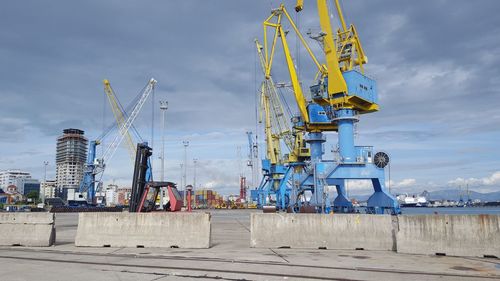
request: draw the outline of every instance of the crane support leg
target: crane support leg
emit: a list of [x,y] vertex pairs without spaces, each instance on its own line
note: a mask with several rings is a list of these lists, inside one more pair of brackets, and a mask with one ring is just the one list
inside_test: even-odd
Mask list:
[[293,174],[294,167],[290,165],[287,169],[283,177],[280,182],[279,187],[277,194],[277,204],[276,202],[277,209],[281,210],[285,210],[288,208],[288,204],[289,204],[291,186],[289,185],[289,181]]
[[348,199],[346,190],[345,185],[345,180],[341,180],[336,186],[337,193],[337,197],[334,199],[333,204],[333,208],[334,212],[343,213],[350,213],[354,212],[354,208],[352,202]]
[[383,183],[385,178],[381,178],[373,178],[372,183],[375,191],[369,198],[367,202],[367,212],[375,214],[382,214],[388,212],[392,214],[399,214],[401,211],[398,203],[396,199],[386,191]]

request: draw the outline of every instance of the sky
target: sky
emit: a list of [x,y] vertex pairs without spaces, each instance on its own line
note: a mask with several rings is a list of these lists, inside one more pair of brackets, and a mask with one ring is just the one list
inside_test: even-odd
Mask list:
[[[276,1],[196,1],[192,0],[152,1],[78,1],[58,0],[50,1],[20,0],[3,3],[0,15],[0,169],[24,169],[40,180],[44,177],[44,161],[48,161],[47,178],[55,178],[55,141],[65,128],[81,128],[90,140],[96,139],[114,119],[104,93],[102,80],[108,78],[123,105],[129,104],[152,76],[158,81],[156,89],[144,107],[135,124],[143,139],[152,145],[154,152],[154,175],[159,179],[162,132],[159,100],[166,100],[170,104],[166,113],[165,152],[165,179],[180,183],[184,158],[183,140],[187,141],[187,184],[194,181],[194,159],[198,159],[196,164],[197,186],[215,189],[224,194],[238,194],[239,174],[245,174],[252,181],[251,173],[245,162],[248,154],[247,130],[258,136],[259,156],[265,155],[262,131],[256,123],[256,94],[262,78],[257,62],[254,39],[263,37],[262,22],[280,2]],[[500,19],[497,15],[500,5],[497,0],[429,0],[425,1],[397,0],[343,0],[343,7],[347,22],[355,24],[368,59],[367,73],[378,82],[380,111],[362,117],[357,126],[356,144],[372,146],[391,155],[390,184],[394,192],[418,193],[424,190],[448,189],[466,185],[479,192],[500,191],[500,95]],[[106,184],[113,182],[123,186],[131,186],[133,165],[124,146],[109,160],[103,178]],[[315,1],[307,1],[303,12],[297,16],[293,10],[294,1],[284,1],[303,33],[319,30]],[[290,35],[291,48],[303,84],[312,83],[314,70],[304,51]],[[279,48],[272,76],[277,81],[288,82],[284,61]],[[352,182],[348,187],[352,193],[369,193],[371,189],[365,182]],[[336,135],[331,133],[325,146],[326,158],[331,157],[331,149],[336,143]],[[334,29],[338,26],[336,15],[332,12]],[[104,139],[101,152],[112,139]],[[317,45],[313,51],[322,59]]]

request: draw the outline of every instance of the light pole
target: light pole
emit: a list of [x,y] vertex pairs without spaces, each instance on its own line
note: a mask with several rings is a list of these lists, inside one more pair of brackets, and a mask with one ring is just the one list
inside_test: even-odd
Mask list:
[[[162,139],[161,160],[161,180],[163,183],[164,179],[164,175],[165,155],[165,127],[166,111],[168,108],[168,101],[160,101],[160,109],[162,113],[161,125],[162,127]],[[164,199],[164,189],[162,186],[160,194],[160,205],[161,209],[163,209]]]
[[[183,141],[184,149],[184,169],[183,176],[184,184],[185,185],[187,185],[187,177],[186,179],[187,173],[187,148],[189,145],[189,141]],[[186,190],[184,185],[184,187],[184,202],[186,202],[186,194],[187,196]],[[185,205],[187,204],[183,204]]]
[[41,188],[40,189],[40,195],[39,197],[41,198],[43,205],[45,202],[45,190],[47,183],[46,175],[47,173],[47,167],[49,163],[48,161],[44,161],[44,181]]
[[193,188],[196,189],[196,171],[198,159],[197,158],[193,158],[194,171],[193,180]]
[[[197,163],[198,159],[197,158],[193,158],[194,173],[193,178],[193,194],[195,194],[196,188],[196,173]],[[195,198],[195,208],[196,206],[196,196]]]
[[183,187],[183,174],[184,174],[183,170],[184,172],[183,167],[184,166],[181,162],[180,167],[181,174],[180,179],[180,183],[179,188]]

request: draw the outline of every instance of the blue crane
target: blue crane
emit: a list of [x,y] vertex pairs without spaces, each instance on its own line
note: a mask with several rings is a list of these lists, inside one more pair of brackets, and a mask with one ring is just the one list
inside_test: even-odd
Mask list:
[[[118,125],[118,134],[116,134],[111,143],[105,148],[103,155],[99,158],[97,158],[96,151],[97,145],[101,144],[103,138],[107,136],[115,126],[115,122],[99,137],[97,139],[90,142],[88,152],[87,161],[85,165],[83,179],[80,185],[79,190],[80,194],[86,193],[86,198],[90,203],[94,203],[97,187],[96,189],[96,184],[101,182],[96,180],[96,176],[103,173],[105,168],[105,163],[110,160],[116,151],[117,148],[126,136],[128,136],[128,131],[137,117],[150,94],[154,89],[157,82],[155,79],[151,78],[144,89],[139,93],[136,104],[134,104],[130,114],[122,114],[127,117],[124,122]],[[150,180],[152,175],[150,162],[149,162],[149,168],[147,174]]]

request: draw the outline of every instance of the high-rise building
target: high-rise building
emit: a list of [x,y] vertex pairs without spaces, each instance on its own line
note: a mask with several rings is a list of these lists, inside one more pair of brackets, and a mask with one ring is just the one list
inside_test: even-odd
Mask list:
[[67,194],[67,189],[78,189],[83,176],[84,166],[86,161],[88,140],[84,135],[84,131],[82,130],[70,128],[63,130],[63,134],[57,138],[56,163],[56,179],[58,192],[62,194]]
[[8,186],[13,185],[17,185],[17,180],[20,179],[30,179],[32,175],[28,172],[17,169],[9,169],[11,170],[6,170],[0,171],[0,188],[4,190],[6,190]]
[[39,180],[35,179],[27,178],[18,178],[16,182],[17,191],[21,194],[25,196],[32,191],[36,191],[38,194],[40,190],[40,184]]

